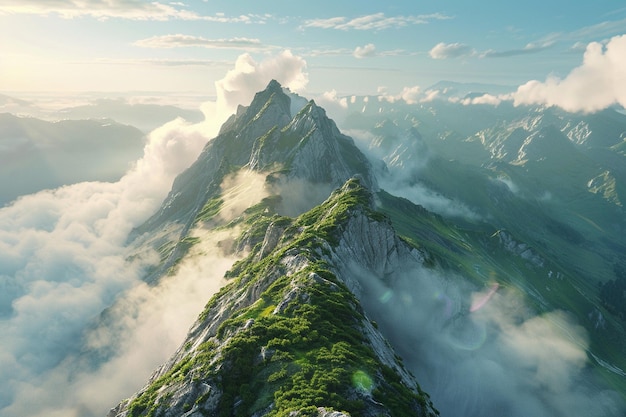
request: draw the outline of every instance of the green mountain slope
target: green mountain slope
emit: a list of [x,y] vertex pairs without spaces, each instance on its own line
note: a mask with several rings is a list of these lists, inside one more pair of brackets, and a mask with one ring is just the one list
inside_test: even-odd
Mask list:
[[[265,229],[264,240],[229,272],[233,280],[209,302],[184,343],[171,360],[155,373],[148,385],[135,396],[114,409],[110,416],[174,415],[239,416],[307,416],[328,415],[333,410],[355,416],[422,416],[438,414],[401,361],[382,337],[346,284],[335,260],[352,222],[366,222],[372,230],[382,229],[392,234],[388,221],[372,209],[372,195],[356,180],[351,180],[321,205],[295,219],[271,215],[269,210],[256,211],[247,222],[254,228]],[[269,209],[272,203],[265,201],[262,205]]]

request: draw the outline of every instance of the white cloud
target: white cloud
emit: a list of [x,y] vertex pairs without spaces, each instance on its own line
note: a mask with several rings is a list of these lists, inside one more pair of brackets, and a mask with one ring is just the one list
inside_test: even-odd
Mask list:
[[410,87],[404,87],[400,94],[400,98],[403,100],[408,104],[413,104],[417,103],[418,99],[422,94],[421,89],[419,86],[414,86]]
[[616,104],[626,107],[626,54],[626,35],[613,37],[605,46],[594,41],[588,45],[584,54],[583,63],[578,67],[574,69],[563,79],[553,76],[547,78],[545,82],[534,80],[520,86],[512,96],[515,105],[528,104],[540,104],[560,107],[567,111],[576,112],[594,112]]
[[223,23],[263,23],[267,20],[267,16],[245,15],[227,17],[222,14],[217,14],[213,16],[204,16],[185,9],[178,3],[147,2],[134,0],[108,0],[104,2],[99,0],[58,0],[47,2],[36,0],[23,0],[16,2],[9,0],[0,0],[0,14],[31,14],[44,15],[55,14],[67,19],[88,16],[99,19],[116,18],[135,20],[147,20],[164,21],[173,19],[186,20],[200,20]]
[[489,50],[481,53],[480,56],[482,58],[502,58],[514,56],[531,54],[543,51],[550,48],[554,45],[554,41],[544,41],[546,42],[534,43],[529,43],[520,49],[514,49],[502,51]]
[[626,19],[619,19],[621,20],[605,21],[589,26],[584,27],[569,33],[560,34],[556,34],[555,37],[566,40],[574,40],[587,39],[589,40],[612,36],[616,34],[623,33],[626,25]]
[[377,13],[366,15],[355,18],[349,19],[345,17],[335,17],[323,19],[313,19],[305,21],[302,28],[315,28],[345,30],[383,30],[391,28],[405,27],[409,25],[424,24],[434,20],[442,20],[451,19],[451,17],[441,13],[437,13],[425,15],[407,16],[398,16],[388,17],[383,13]]
[[352,50],[345,48],[334,48],[314,49],[307,51],[304,55],[313,57],[324,56],[346,56],[351,55],[358,59],[377,56],[378,57],[393,56],[406,55],[410,55],[410,53],[404,50],[399,49],[393,50],[377,50],[374,44],[369,44],[362,46],[358,46]]
[[481,104],[497,106],[502,102],[503,98],[499,96],[495,96],[487,93],[477,97],[469,98],[459,99],[455,97],[450,98],[449,101],[454,103],[458,102],[464,105]]
[[570,52],[579,53],[584,53],[587,47],[587,44],[579,41],[580,42],[575,42],[569,49]]
[[370,43],[362,47],[361,46],[357,46],[354,51],[353,54],[354,57],[359,59],[369,57],[375,56],[376,54],[376,49],[375,45]]
[[424,97],[419,101],[424,103],[428,102],[431,102],[441,97],[441,91],[439,90],[427,90]]
[[386,101],[390,103],[393,103],[397,101],[402,100],[409,104],[414,104],[418,102],[420,97],[423,95],[420,87],[418,86],[404,87],[401,92],[395,95],[388,93],[387,88],[385,87],[379,86],[377,90],[378,94],[379,94],[378,99],[380,101]]
[[[225,77],[215,83],[217,92],[217,103],[219,107],[224,109],[229,115],[234,112],[239,104],[248,104],[253,98],[255,93],[265,88],[271,79],[276,79],[283,86],[296,92],[304,89],[308,83],[308,75],[306,71],[306,61],[302,58],[286,50],[276,56],[257,63],[250,54],[243,54],[237,58],[234,69],[228,71]],[[205,111],[212,111],[211,108]]]
[[466,44],[458,43],[452,43],[448,44],[441,42],[436,45],[429,51],[429,55],[434,59],[443,59],[456,58],[473,54],[474,50]]
[[330,118],[340,125],[348,114],[348,97],[341,97],[335,89],[325,92],[321,95],[315,98],[316,104],[324,108]]
[[[0,331],[3,335],[3,354],[0,360],[0,377],[4,382],[5,391],[0,406],[3,415],[37,415],[37,411],[74,396],[57,394],[71,385],[59,367],[69,356],[78,354],[82,348],[81,335],[99,313],[112,303],[117,294],[136,285],[144,267],[155,259],[150,257],[129,261],[125,243],[128,233],[154,212],[165,196],[175,176],[195,159],[207,139],[192,126],[177,120],[150,134],[150,139],[144,150],[144,156],[118,183],[86,182],[23,197],[0,211],[0,284],[3,288],[0,309]],[[38,401],[32,402],[32,395],[37,395]]]
[[367,271],[355,268],[354,277],[363,287],[362,301],[370,317],[375,320],[403,359],[407,368],[415,374],[422,388],[427,392],[442,415],[474,417],[504,415],[515,417],[592,416],[623,416],[624,402],[619,393],[600,390],[594,376],[586,370],[588,337],[584,329],[558,310],[535,316],[517,292],[509,287],[495,285],[476,293],[461,277],[445,276],[419,267],[394,274],[393,285],[388,286],[378,277],[370,277]]
[[218,67],[222,67],[226,70],[231,67],[232,63],[231,61],[221,61],[209,59],[129,59],[119,59],[101,58],[93,61],[99,64],[101,64],[135,66],[139,65],[160,66],[168,67],[185,66],[191,66]]
[[322,49],[313,49],[307,52],[306,56],[316,57],[321,56],[343,56],[353,54],[352,50],[345,48],[326,48]]
[[261,43],[259,39],[241,38],[219,39],[209,39],[201,37],[179,34],[156,36],[139,40],[134,43],[135,46],[150,48],[167,48],[190,47],[200,47],[212,49],[242,49],[246,50],[259,49],[265,49],[268,47]]
[[502,58],[537,53],[552,47],[555,42],[551,40],[535,43],[529,43],[522,48],[502,51],[488,50],[480,53],[468,45],[461,43],[451,43],[447,44],[442,42],[434,46],[429,52],[430,57],[434,59],[447,59],[471,56],[476,56],[480,58]]

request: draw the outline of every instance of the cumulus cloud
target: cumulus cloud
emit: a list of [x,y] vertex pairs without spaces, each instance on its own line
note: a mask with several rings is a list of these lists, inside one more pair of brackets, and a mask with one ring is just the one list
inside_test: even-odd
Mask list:
[[626,107],[626,80],[624,76],[626,72],[626,35],[613,37],[605,46],[597,42],[593,42],[587,45],[582,64],[570,72],[565,78],[561,79],[555,76],[548,77],[545,82],[534,80],[520,86],[512,96],[515,105],[532,104],[539,104],[560,107],[567,111],[588,113],[597,111],[616,104]]
[[[57,372],[68,356],[77,355],[82,348],[80,341],[84,330],[101,311],[113,302],[118,293],[135,286],[144,268],[152,261],[151,257],[129,261],[125,241],[130,230],[146,219],[158,206],[166,194],[175,175],[194,160],[207,139],[182,121],[177,120],[152,133],[141,160],[117,183],[90,182],[77,184],[23,197],[0,211],[0,285],[3,289],[0,324],[5,352],[0,361],[0,373],[5,389],[0,406],[3,415],[38,415],[38,407],[47,408],[46,400],[59,401],[54,387],[65,387],[60,382],[64,377]],[[36,392],[43,393],[35,403],[31,400]]]
[[353,54],[354,57],[360,59],[375,56],[376,52],[376,48],[374,44],[370,43],[362,47],[361,46],[357,46],[354,51]]
[[135,46],[150,48],[167,48],[190,47],[201,47],[211,49],[241,49],[239,50],[267,49],[267,46],[263,45],[259,39],[243,38],[217,39],[209,39],[202,37],[179,34],[167,35],[155,36],[148,38],[139,40],[134,43]]
[[[243,103],[247,104],[251,101],[255,93],[265,88],[271,79],[276,79],[283,86],[295,92],[303,90],[308,83],[308,75],[306,71],[306,61],[287,50],[275,56],[260,62],[255,61],[250,54],[243,54],[237,58],[234,69],[228,71],[225,77],[215,83],[217,92],[217,109],[223,109],[225,115],[230,115],[235,111],[238,105]],[[216,110],[215,106],[208,106],[204,111],[208,114],[213,114]]]
[[378,101],[386,101],[390,103],[393,103],[397,101],[402,100],[409,104],[414,104],[418,102],[423,94],[419,86],[410,86],[403,87],[402,91],[397,94],[393,94],[389,93],[386,87],[382,86],[377,89],[378,94],[379,92]]
[[326,112],[336,123],[341,124],[345,119],[349,112],[348,109],[348,98],[339,96],[338,91],[334,90],[324,92],[319,96],[315,98],[315,103],[324,108]]
[[403,100],[408,104],[414,104],[418,102],[418,98],[422,95],[421,88],[418,86],[413,86],[411,87],[404,87],[402,91],[400,92],[399,97]]
[[506,96],[495,96],[491,94],[486,93],[476,97],[467,97],[462,99],[455,97],[449,98],[449,101],[455,103],[460,103],[464,105],[481,104],[497,106],[501,103],[503,99],[506,99]]
[[[176,273],[163,279],[157,286],[150,286],[142,282],[135,282],[116,302],[107,312],[107,320],[88,330],[78,347],[87,352],[87,356],[76,349],[66,350],[60,363],[46,372],[39,374],[36,369],[25,371],[18,377],[14,374],[9,380],[8,387],[16,387],[12,403],[1,411],[4,416],[102,416],[117,402],[127,397],[142,386],[154,370],[181,344],[190,324],[194,321],[206,302],[224,283],[222,276],[235,260],[220,252],[220,242],[232,240],[232,236],[226,232],[204,233],[197,231],[193,236],[202,239],[180,265]],[[65,304],[66,312],[82,306],[74,314],[78,315],[84,312],[87,299],[85,295],[74,293],[56,301]],[[90,352],[107,357],[104,363],[94,365]],[[32,317],[45,329],[51,322],[44,317]],[[76,337],[68,337],[65,343],[76,342]],[[57,292],[50,294],[50,298],[59,297]],[[57,328],[48,333],[60,333]],[[95,296],[91,301],[99,302]]]
[[424,97],[419,101],[424,103],[431,102],[440,98],[442,95],[441,91],[436,89],[434,90],[433,89],[425,91],[424,96]]
[[448,44],[441,42],[434,46],[429,52],[430,57],[434,59],[445,59],[456,58],[471,55],[475,52],[471,47],[465,44],[459,43],[452,43]]
[[405,266],[408,272],[399,272],[386,283],[357,268],[353,272],[363,285],[362,301],[371,318],[377,321],[381,330],[389,339],[442,415],[471,417],[504,415],[509,416],[563,417],[576,416],[603,417],[624,415],[624,403],[619,393],[598,389],[598,382],[587,367],[587,333],[564,312],[556,311],[535,315],[516,290],[495,284],[483,289],[477,289],[458,276],[446,276],[425,268]]

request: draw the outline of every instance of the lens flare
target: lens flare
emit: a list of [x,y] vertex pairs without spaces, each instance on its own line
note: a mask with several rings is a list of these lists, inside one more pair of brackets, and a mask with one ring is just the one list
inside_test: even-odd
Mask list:
[[443,310],[444,318],[447,319],[451,318],[453,313],[453,303],[451,299],[444,293],[440,291],[436,291],[433,297],[436,302],[440,305],[442,310]]
[[358,390],[365,393],[371,393],[374,384],[372,378],[368,374],[361,370],[357,370],[352,376],[352,382],[354,387]]
[[392,290],[391,289],[387,289],[379,298],[380,302],[384,304],[390,301],[390,300],[393,296],[394,295]]
[[483,296],[473,300],[472,304],[469,310],[472,313],[477,311],[483,307],[497,291],[499,287],[499,283],[494,283],[486,294]]
[[475,321],[466,316],[461,319],[454,322],[449,329],[449,333],[448,333],[450,344],[459,350],[472,351],[478,350],[486,342],[487,336],[487,331],[485,323]]

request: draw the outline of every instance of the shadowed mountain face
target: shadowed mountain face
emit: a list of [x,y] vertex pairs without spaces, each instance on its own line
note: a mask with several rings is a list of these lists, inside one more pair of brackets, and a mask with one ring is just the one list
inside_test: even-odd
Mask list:
[[[451,144],[454,135],[429,137],[436,129],[433,118],[407,126],[406,115],[371,126],[370,142],[361,148],[382,160],[373,164],[314,102],[302,103],[273,80],[247,107],[242,107],[225,123],[217,137],[208,142],[197,161],[178,177],[160,209],[131,235],[130,244],[140,256],[147,246],[158,250],[160,261],[145,278],[151,284],[183,271],[179,265],[201,258],[209,244],[241,259],[226,273],[227,283],[208,303],[173,356],[157,369],[144,388],[112,409],[109,417],[145,416],[408,416],[447,415],[619,416],[623,413],[625,331],[620,318],[601,298],[599,283],[609,280],[589,278],[590,263],[611,271],[610,262],[619,256],[620,238],[586,233],[590,221],[570,222],[586,210],[617,206],[599,195],[611,178],[600,176],[589,200],[575,200],[579,179],[594,173],[598,162],[573,143],[570,132],[554,126],[549,113],[535,123],[515,119],[515,109],[503,109],[498,128],[488,127],[486,114],[472,121],[484,135]],[[581,169],[566,172],[571,180],[553,193],[561,199],[569,196],[570,213],[558,215],[562,203],[528,197],[557,186],[559,171],[571,169],[572,163]],[[482,154],[492,159],[489,164],[478,163]],[[442,129],[449,133],[451,124],[440,120]],[[552,178],[538,183],[543,174]]]

